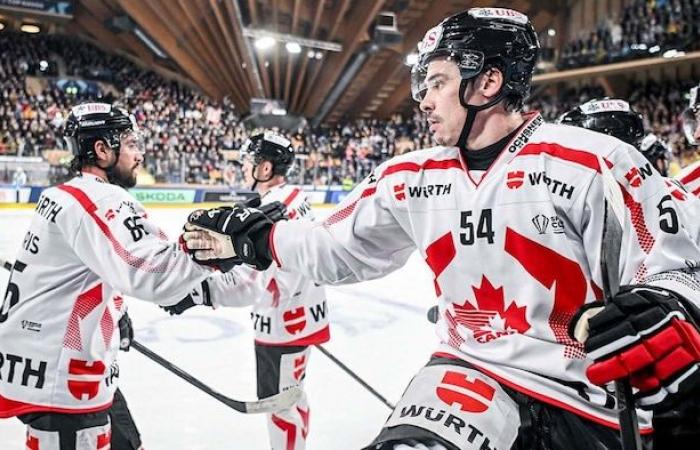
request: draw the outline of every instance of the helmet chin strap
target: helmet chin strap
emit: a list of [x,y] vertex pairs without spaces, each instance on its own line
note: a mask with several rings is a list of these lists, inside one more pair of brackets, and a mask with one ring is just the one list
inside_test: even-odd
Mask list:
[[459,93],[460,103],[466,110],[467,114],[465,122],[456,145],[459,149],[467,150],[467,141],[475,120],[476,116],[478,112],[493,106],[502,100],[505,96],[502,89],[494,99],[482,105],[473,105],[466,103],[465,96],[468,83],[474,79],[465,80],[464,78],[460,83]]
[[257,186],[259,182],[267,182],[271,180],[274,176],[274,166],[273,164],[273,169],[271,172],[270,177],[265,180],[258,179],[256,176],[256,172],[259,165],[255,165],[252,169],[252,178],[255,180],[250,188],[253,191],[255,191]]

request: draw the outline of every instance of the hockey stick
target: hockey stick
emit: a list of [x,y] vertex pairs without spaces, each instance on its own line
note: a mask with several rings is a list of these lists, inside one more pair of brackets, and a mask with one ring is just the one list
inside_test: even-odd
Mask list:
[[[623,234],[622,223],[624,219],[624,202],[621,191],[617,182],[603,159],[598,157],[601,170],[605,199],[605,210],[602,241],[601,246],[601,267],[604,298],[606,303],[617,294],[620,288],[619,269],[619,260]],[[618,380],[614,384],[620,424],[620,432],[623,450],[642,450],[638,421],[632,389],[629,380]]]
[[319,349],[324,355],[330,359],[336,364],[344,371],[372,394],[379,400],[392,410],[396,407],[380,394],[366,382],[359,377],[358,375],[339,360],[331,353],[329,351],[319,344],[314,346]]
[[[146,347],[136,340],[131,340],[131,347],[161,366],[206,393],[228,406],[242,413],[267,413],[282,410],[290,407],[299,400],[302,394],[300,387],[292,387],[280,393],[261,399],[254,401],[245,401],[232,399],[222,394],[215,390]],[[0,258],[0,264],[8,271],[12,271],[12,264],[4,259]]]
[[299,388],[295,386],[277,394],[255,401],[245,401],[237,400],[227,397],[215,390],[146,347],[139,342],[132,340],[131,347],[161,366],[191,384],[228,406],[242,413],[269,413],[279,411],[290,407],[300,399],[302,392]]

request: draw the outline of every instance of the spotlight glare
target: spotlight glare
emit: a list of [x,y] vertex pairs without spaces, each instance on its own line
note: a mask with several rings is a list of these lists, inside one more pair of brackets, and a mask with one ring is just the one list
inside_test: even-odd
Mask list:
[[257,39],[254,44],[257,49],[262,50],[266,50],[276,45],[277,41],[273,38],[268,36],[264,37],[262,37]]
[[41,30],[39,26],[38,25],[30,24],[25,24],[21,25],[20,30],[26,33],[35,34],[40,32]]
[[287,42],[285,45],[286,50],[291,54],[297,54],[301,52],[301,47],[298,43],[294,42]]

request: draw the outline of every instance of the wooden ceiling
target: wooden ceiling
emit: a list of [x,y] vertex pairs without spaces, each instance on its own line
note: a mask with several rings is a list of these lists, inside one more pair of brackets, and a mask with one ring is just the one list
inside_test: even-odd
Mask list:
[[[344,88],[324,119],[333,122],[345,117],[386,117],[397,111],[405,110],[410,103],[410,70],[403,62],[406,54],[411,52],[427,30],[448,15],[473,6],[497,6],[517,9],[528,14],[538,31],[550,26],[564,1],[540,0],[471,1],[467,0],[78,0],[74,20],[69,26],[109,48],[119,49],[131,54],[148,65],[173,71],[190,80],[213,99],[228,96],[243,113],[248,112],[251,97],[282,99],[291,113],[314,117],[339,81]],[[264,52],[255,48],[251,40],[243,36],[243,27],[270,31],[341,44],[342,52],[322,51],[322,59],[309,56],[307,47],[298,54],[289,54],[282,43]],[[400,44],[371,51],[350,81],[342,77],[360,51],[367,51],[371,28],[379,11],[395,11],[399,29],[404,35]],[[168,56],[165,60],[157,57],[130,32],[116,31],[106,25],[111,19],[125,15],[147,33]]]

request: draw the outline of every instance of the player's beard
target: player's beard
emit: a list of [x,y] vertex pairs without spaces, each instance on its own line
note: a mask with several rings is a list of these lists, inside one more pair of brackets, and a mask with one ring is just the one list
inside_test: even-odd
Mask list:
[[107,172],[108,179],[110,183],[120,186],[126,189],[131,188],[135,186],[137,180],[135,170],[136,166],[135,166],[128,170],[115,167],[110,168]]

